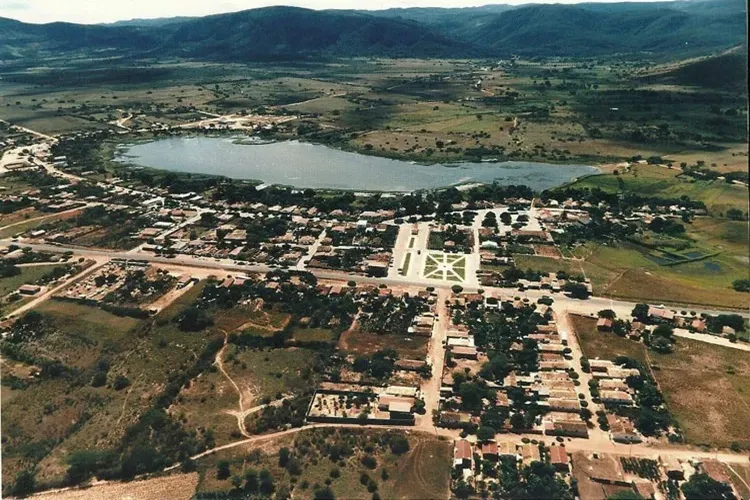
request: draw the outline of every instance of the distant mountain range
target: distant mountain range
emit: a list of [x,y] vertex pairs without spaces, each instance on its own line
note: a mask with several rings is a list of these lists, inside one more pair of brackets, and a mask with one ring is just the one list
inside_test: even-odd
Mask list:
[[185,17],[123,21],[104,25],[83,25],[67,23],[30,24],[0,17],[0,60],[37,59],[41,57],[170,57],[222,61],[249,61],[359,56],[418,57],[505,57],[515,54],[529,56],[600,56],[620,53],[699,54],[744,44],[746,37],[746,0],[683,0],[672,2],[588,3],[572,5],[491,5],[473,8],[412,8],[375,11],[313,10],[289,7],[270,7],[196,18]]

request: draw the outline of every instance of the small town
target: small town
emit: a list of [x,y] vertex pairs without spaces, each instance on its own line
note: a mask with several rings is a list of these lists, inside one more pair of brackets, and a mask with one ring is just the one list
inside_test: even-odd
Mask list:
[[[619,227],[623,233],[640,234],[652,226],[701,215],[701,209],[689,204],[641,205],[626,216],[604,200],[594,204],[573,194],[537,198],[520,188],[471,188],[471,202],[456,188],[437,193],[436,200],[395,201],[400,208],[368,210],[375,195],[364,193],[323,200],[299,190],[248,185],[238,200],[214,200],[197,191],[179,192],[116,177],[96,181],[70,168],[65,155],[54,155],[59,145],[46,143],[24,156],[23,167],[9,169],[3,180],[45,187],[24,189],[3,199],[23,215],[2,228],[2,262],[8,276],[25,266],[64,266],[9,291],[2,299],[4,340],[13,343],[24,334],[38,303],[98,309],[116,316],[146,321],[192,295],[196,302],[176,319],[181,330],[200,330],[214,323],[205,311],[226,310],[225,344],[238,352],[283,346],[287,349],[334,349],[312,389],[290,386],[252,409],[244,409],[242,389],[235,436],[253,440],[253,427],[265,433],[322,426],[395,428],[432,434],[452,444],[451,489],[458,498],[502,492],[509,481],[529,473],[548,478],[550,488],[576,489],[583,498],[613,498],[628,491],[639,498],[674,499],[689,477],[703,473],[739,493],[732,464],[747,457],[670,446],[684,441],[683,432],[668,410],[654,375],[655,364],[636,356],[596,351],[596,343],[610,337],[629,346],[622,352],[650,351],[667,355],[684,339],[747,352],[746,315],[710,310],[691,310],[598,297],[582,265],[561,253],[560,245],[573,246],[593,224]],[[521,268],[513,256],[533,255],[558,272]],[[125,375],[113,383],[131,384]],[[240,383],[220,368],[231,384]]]
[[362,5],[348,0],[299,0],[288,6],[260,1],[0,0],[0,498],[49,500],[750,500],[750,207],[748,157],[747,0],[514,2],[482,5],[470,0],[397,0]]

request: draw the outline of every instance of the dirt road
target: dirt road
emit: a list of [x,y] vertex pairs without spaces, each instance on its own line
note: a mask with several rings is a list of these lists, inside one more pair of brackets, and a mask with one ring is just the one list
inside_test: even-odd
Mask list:
[[432,377],[423,383],[421,389],[425,404],[425,414],[416,416],[416,428],[437,433],[437,430],[433,422],[433,412],[437,411],[439,407],[441,380],[445,357],[445,351],[444,344],[450,319],[449,313],[445,302],[449,295],[448,290],[439,290],[436,309],[438,314],[429,343],[428,354],[432,370]]

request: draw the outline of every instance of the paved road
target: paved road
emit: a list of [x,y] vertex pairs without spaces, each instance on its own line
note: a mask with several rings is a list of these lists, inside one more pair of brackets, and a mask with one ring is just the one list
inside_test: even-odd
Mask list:
[[[129,259],[136,259],[152,262],[192,267],[251,273],[263,273],[278,268],[262,264],[243,264],[227,259],[222,260],[184,256],[170,258],[144,253],[135,254],[131,252],[80,247],[45,244],[32,244],[5,239],[0,239],[0,245],[14,245],[31,248],[38,251],[59,252],[71,251],[80,256],[103,257]],[[580,314],[594,314],[603,309],[612,309],[621,317],[628,317],[637,303],[628,301],[593,296],[585,300],[573,299],[563,294],[552,294],[546,290],[532,290],[520,291],[514,288],[484,287],[484,291],[494,293],[504,297],[520,297],[535,301],[543,296],[551,296],[555,299],[554,309]],[[359,283],[394,286],[433,287],[437,289],[450,289],[454,283],[399,276],[383,278],[369,277],[344,272],[316,269],[306,269],[319,278],[345,281],[353,280]],[[727,313],[727,310],[701,308],[697,306],[666,306],[678,310],[690,309],[700,313],[715,314]],[[746,310],[732,311],[750,319],[750,311]],[[466,291],[476,291],[478,288],[464,287]]]
[[[56,252],[72,251],[77,255],[96,259],[109,258],[136,259],[174,266],[214,270],[226,272],[264,273],[276,268],[261,264],[243,264],[227,259],[222,260],[182,256],[170,258],[143,253],[43,244],[25,244],[2,238],[0,245],[8,245],[13,244],[39,251]],[[558,311],[595,316],[597,312],[603,309],[613,309],[619,317],[629,317],[636,303],[600,297],[591,297],[585,300],[572,299],[562,294],[554,294],[554,308]],[[431,286],[438,290],[449,290],[453,284],[449,282],[419,279],[400,276],[381,278],[363,276],[342,272],[317,269],[307,269],[318,278],[342,281],[354,281],[359,284],[419,287]],[[548,291],[536,290],[520,291],[510,288],[485,287],[485,291],[506,298],[520,297],[535,302],[539,297],[551,295]],[[743,343],[733,343],[708,335],[687,334],[687,338],[746,351],[750,351],[750,346]],[[36,299],[20,308],[25,311],[42,301]],[[698,313],[719,314],[727,311],[702,309]],[[744,318],[750,318],[748,311],[738,311]],[[477,290],[466,286],[467,291]],[[11,314],[18,314],[19,309]]]
[[738,342],[731,342],[726,338],[716,336],[708,334],[692,333],[681,331],[678,328],[674,333],[675,336],[699,341],[741,350],[750,352],[750,344]]

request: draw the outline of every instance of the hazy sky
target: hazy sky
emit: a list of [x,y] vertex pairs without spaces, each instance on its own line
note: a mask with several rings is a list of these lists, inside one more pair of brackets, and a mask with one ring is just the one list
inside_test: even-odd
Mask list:
[[[182,16],[196,16],[235,11],[272,5],[292,5],[317,9],[377,9],[395,7],[462,7],[482,5],[490,3],[520,4],[525,3],[577,3],[577,0],[506,0],[495,2],[488,0],[374,0],[367,1],[355,0],[154,0],[0,0],[0,16],[36,23],[63,21],[83,23],[96,23],[137,18],[148,18]],[[596,2],[601,0],[587,0]]]

